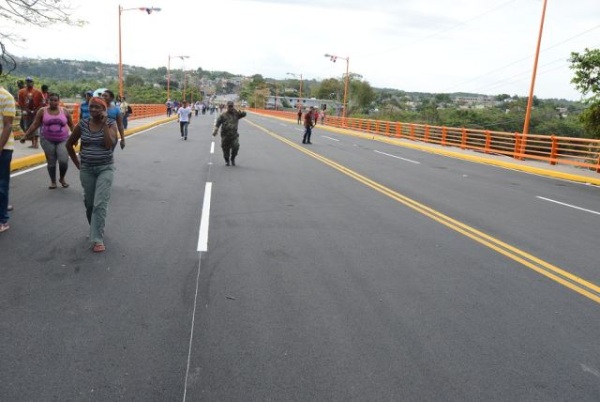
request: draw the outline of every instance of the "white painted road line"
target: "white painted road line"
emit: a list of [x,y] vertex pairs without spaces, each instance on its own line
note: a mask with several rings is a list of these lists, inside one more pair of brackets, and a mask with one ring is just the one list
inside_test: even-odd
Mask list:
[[390,154],[375,150],[374,151],[374,152],[387,156],[388,156],[402,160],[408,162],[415,164],[420,164],[420,162],[405,158]]
[[558,204],[564,206],[579,210],[593,214],[600,215],[600,212],[587,209],[573,205],[561,202],[547,198],[539,196],[536,197],[536,198]]
[[204,252],[208,251],[208,233],[209,227],[210,207],[211,201],[212,183],[207,181],[205,188],[199,231],[199,237],[197,251],[200,252]]
[[212,140],[211,145],[210,154],[214,154],[215,146],[215,142],[213,141]]
[[322,136],[322,138],[324,138],[338,142],[341,142],[339,141],[341,140],[337,139],[330,137],[326,136]]

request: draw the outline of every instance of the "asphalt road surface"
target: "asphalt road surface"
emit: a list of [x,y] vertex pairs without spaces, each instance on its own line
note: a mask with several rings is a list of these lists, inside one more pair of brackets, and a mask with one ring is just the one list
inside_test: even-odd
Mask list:
[[295,122],[250,115],[239,123],[241,148],[236,167],[227,167],[211,134],[215,114],[192,119],[188,141],[182,141],[174,121],[137,135],[115,152],[117,168],[106,228],[106,252],[96,255],[90,250],[78,171],[71,165],[67,177],[71,188],[49,190],[45,167],[15,174],[11,181],[12,229],[0,235],[0,401],[600,401],[600,251],[598,244],[600,189],[444,157],[315,127],[311,146],[301,144],[302,130]]

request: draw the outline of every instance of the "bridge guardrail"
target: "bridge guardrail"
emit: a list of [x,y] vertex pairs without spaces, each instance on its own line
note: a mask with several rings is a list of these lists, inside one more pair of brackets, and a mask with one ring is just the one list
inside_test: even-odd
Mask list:
[[[158,104],[130,104],[133,114],[128,117],[129,121],[142,118],[158,116],[162,115],[166,116],[166,106]],[[80,114],[80,103],[66,103],[60,105],[71,113],[75,125],[79,122]],[[17,107],[16,117],[13,122],[13,131],[16,139],[20,139],[23,133],[19,125],[21,114],[21,110]]]
[[[345,118],[334,116],[325,116],[324,125],[371,133],[389,137],[406,139],[439,145],[483,152],[489,154],[500,154],[521,160],[534,160],[546,162],[552,165],[560,164],[593,170],[600,174],[600,140],[550,135],[511,133],[487,130],[460,128],[368,119],[350,118]],[[296,111],[278,111],[267,109],[252,109],[253,112],[296,120],[297,116]]]

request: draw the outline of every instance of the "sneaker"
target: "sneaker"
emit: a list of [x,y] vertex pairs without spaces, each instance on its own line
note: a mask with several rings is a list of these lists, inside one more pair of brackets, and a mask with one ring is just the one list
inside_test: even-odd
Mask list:
[[14,208],[12,204],[11,206],[10,203],[7,207],[7,211],[13,211]]
[[9,228],[10,230],[10,225],[7,223],[3,223],[5,224],[0,224],[0,233],[7,231]]

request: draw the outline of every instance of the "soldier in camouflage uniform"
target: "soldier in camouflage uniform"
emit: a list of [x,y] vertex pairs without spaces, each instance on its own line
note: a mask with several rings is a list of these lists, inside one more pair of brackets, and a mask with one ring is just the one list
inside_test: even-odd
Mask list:
[[213,133],[213,137],[217,135],[219,128],[221,128],[221,145],[226,165],[229,166],[231,160],[231,165],[235,166],[235,158],[238,153],[239,147],[238,120],[246,116],[246,112],[235,110],[233,101],[227,101],[227,110],[220,115],[217,119]]

